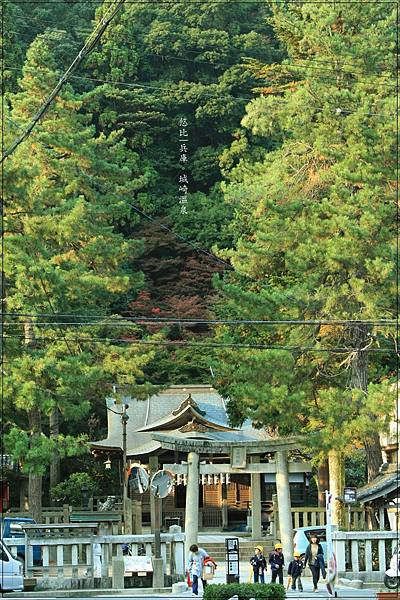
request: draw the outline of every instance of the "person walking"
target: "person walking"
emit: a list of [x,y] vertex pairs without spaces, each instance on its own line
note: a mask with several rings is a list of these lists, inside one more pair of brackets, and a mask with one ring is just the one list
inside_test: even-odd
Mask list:
[[189,547],[190,553],[188,560],[187,572],[189,572],[192,583],[192,591],[193,595],[198,596],[199,591],[198,586],[199,578],[201,579],[203,587],[203,592],[207,585],[207,581],[202,577],[203,573],[204,563],[205,559],[206,559],[213,564],[216,569],[216,564],[204,549],[200,548],[195,543]]
[[275,583],[278,577],[279,583],[283,585],[283,574],[284,558],[282,550],[282,544],[278,542],[275,546],[274,551],[270,554],[269,559],[269,563],[271,567],[272,576],[271,583]]
[[321,544],[320,544],[318,536],[313,533],[310,538],[310,542],[307,547],[305,552],[304,567],[308,564],[312,574],[313,582],[313,592],[318,592],[318,584],[320,577],[321,572],[324,579],[326,576],[325,565],[325,561],[323,549]]
[[289,563],[288,570],[288,575],[291,579],[291,589],[296,591],[296,583],[297,583],[299,591],[303,591],[303,588],[301,578],[302,572],[304,568],[304,564],[300,557],[301,556],[299,552],[295,551],[293,556],[293,560]]
[[266,560],[263,554],[263,546],[255,546],[255,553],[251,559],[250,558],[250,563],[253,569],[253,580],[255,584],[259,582],[263,584],[265,583],[265,572],[267,564],[266,565]]

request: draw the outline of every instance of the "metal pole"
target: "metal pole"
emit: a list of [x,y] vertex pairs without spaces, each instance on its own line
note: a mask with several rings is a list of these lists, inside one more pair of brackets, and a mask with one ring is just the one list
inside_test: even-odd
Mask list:
[[126,475],[127,453],[127,422],[129,418],[126,411],[127,411],[128,405],[124,404],[123,407],[123,411],[121,416],[122,428],[122,436],[123,458],[123,511],[124,533],[126,533],[127,521],[128,521],[127,517],[128,489],[128,481]]

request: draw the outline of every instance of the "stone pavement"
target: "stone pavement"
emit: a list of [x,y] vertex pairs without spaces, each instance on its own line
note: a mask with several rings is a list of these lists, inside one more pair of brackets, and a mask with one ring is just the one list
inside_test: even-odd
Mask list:
[[[313,592],[313,586],[311,577],[302,577],[303,588],[303,592],[287,590],[287,598],[293,600],[309,600],[315,598],[328,598],[330,597],[324,584],[320,582],[318,592]],[[337,598],[347,599],[360,598],[367,600],[376,600],[376,591],[371,589],[356,590],[345,586],[336,586]],[[217,569],[212,583],[219,584],[226,583],[226,564],[220,563]],[[240,582],[243,583],[251,582],[249,564],[245,562],[241,562],[239,567],[240,571]],[[266,573],[266,583],[270,583],[271,577],[270,572]],[[185,593],[181,596],[192,597],[191,591]],[[284,583],[286,589],[287,584],[287,576],[284,576]],[[201,583],[199,584],[200,592],[200,597],[202,594]]]

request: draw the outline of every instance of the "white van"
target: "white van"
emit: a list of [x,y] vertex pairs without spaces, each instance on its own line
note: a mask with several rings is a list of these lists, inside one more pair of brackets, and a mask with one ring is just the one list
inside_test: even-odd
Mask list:
[[21,561],[13,557],[6,545],[0,540],[0,591],[23,591],[24,587],[23,565],[22,565]]

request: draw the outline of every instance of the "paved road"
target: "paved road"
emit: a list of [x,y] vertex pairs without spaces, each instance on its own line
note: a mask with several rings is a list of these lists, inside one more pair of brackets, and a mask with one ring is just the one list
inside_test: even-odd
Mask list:
[[[164,600],[167,598],[192,598],[191,590],[178,596],[171,594],[149,594],[143,593],[139,590],[132,591],[128,590],[120,591],[115,593],[105,590],[104,591],[98,590],[97,592],[93,591],[87,594],[84,591],[81,596],[76,590],[70,594],[66,591],[52,593],[48,592],[43,593],[37,592],[26,593],[19,595],[16,593],[8,594],[4,594],[4,599],[29,598],[32,600],[50,600],[58,598],[74,598],[74,600],[87,600],[87,598],[103,600],[110,599],[123,598],[123,600],[137,600],[141,598],[148,600]],[[318,592],[312,593],[312,583],[311,578],[303,578],[303,592],[289,590],[287,593],[288,600],[308,600],[321,598],[330,598],[324,585],[320,585]],[[376,592],[370,589],[360,590],[354,590],[347,587],[339,586],[336,589],[338,598],[345,600],[361,599],[368,600],[376,600]],[[201,600],[202,593],[200,589],[200,594],[199,599]]]
[[[117,598],[123,598],[123,600],[136,600],[140,599],[147,600],[164,600],[167,598],[188,598],[192,597],[191,593],[182,594],[178,596],[173,596],[172,594],[152,595],[147,594],[141,596],[136,594],[131,596],[125,593],[124,594],[118,593],[108,595],[99,593],[97,596],[89,596],[93,600],[109,600]],[[376,596],[375,592],[371,590],[352,590],[341,588],[337,590],[337,597],[343,600],[362,598],[366,600],[375,600]],[[293,600],[307,600],[330,597],[327,592],[321,589],[318,593],[312,593],[309,589],[302,592],[288,592],[287,597]],[[29,597],[38,600],[58,600],[61,596],[41,596],[36,594]],[[73,596],[74,600],[88,600],[88,596]],[[4,594],[6,600],[9,594]],[[14,594],[12,598],[18,598]],[[25,594],[24,600],[27,598]],[[65,598],[69,596],[62,596]]]

